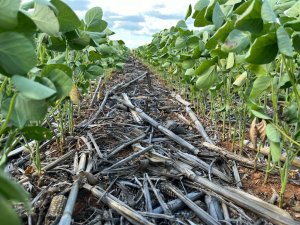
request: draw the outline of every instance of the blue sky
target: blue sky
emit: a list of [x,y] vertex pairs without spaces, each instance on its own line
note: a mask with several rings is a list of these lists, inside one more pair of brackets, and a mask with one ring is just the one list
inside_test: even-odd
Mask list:
[[150,0],[146,1],[136,0],[64,0],[77,14],[80,18],[84,18],[85,12],[92,7],[98,6],[102,8],[104,13],[104,18],[108,23],[110,29],[117,33],[110,38],[113,39],[120,39],[124,40],[127,46],[131,48],[134,48],[150,42],[152,38],[151,35],[165,28],[168,28],[176,24],[178,20],[183,19],[190,3],[193,7],[197,0],[183,0],[179,1],[169,0]]

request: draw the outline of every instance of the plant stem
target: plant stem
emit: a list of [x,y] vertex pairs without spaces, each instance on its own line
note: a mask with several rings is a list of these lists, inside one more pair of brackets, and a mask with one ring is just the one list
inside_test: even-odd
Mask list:
[[10,102],[8,111],[5,121],[1,127],[0,131],[0,135],[2,135],[4,132],[7,126],[9,121],[12,114],[13,109],[16,97],[17,97],[17,94],[15,93],[12,98]]

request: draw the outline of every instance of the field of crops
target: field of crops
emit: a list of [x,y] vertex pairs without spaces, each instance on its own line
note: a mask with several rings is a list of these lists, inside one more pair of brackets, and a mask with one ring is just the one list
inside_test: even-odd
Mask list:
[[0,136],[0,225],[10,225],[129,224],[207,224],[211,225],[232,224],[273,224],[300,225],[300,217],[300,1],[292,0],[200,0],[194,5],[189,5],[185,17],[173,26],[154,34],[151,43],[130,50],[124,41],[110,39],[114,33],[103,18],[103,10],[99,7],[88,9],[81,20],[73,9],[61,0],[37,0],[24,2],[20,0],[0,0],[0,113],[1,117]]

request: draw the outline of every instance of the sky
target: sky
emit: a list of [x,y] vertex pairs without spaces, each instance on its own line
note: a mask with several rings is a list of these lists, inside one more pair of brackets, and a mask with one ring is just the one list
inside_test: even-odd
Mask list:
[[180,0],[176,1],[172,0],[97,0],[64,0],[77,14],[81,19],[84,18],[85,12],[90,8],[98,6],[103,9],[103,19],[107,21],[109,28],[117,34],[110,37],[117,40],[122,39],[128,47],[135,48],[141,45],[151,42],[153,34],[165,28],[169,28],[175,25],[179,20],[184,19],[189,3],[193,6],[198,0]]

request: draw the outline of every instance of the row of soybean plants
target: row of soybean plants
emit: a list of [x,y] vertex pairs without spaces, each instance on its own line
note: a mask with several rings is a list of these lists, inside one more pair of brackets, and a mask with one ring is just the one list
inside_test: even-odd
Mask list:
[[[49,119],[54,117],[58,125],[59,134],[62,138],[66,131],[62,127],[67,127],[72,134],[73,126],[73,105],[80,101],[78,92],[85,93],[89,91],[91,81],[96,79],[103,74],[109,68],[121,68],[129,52],[123,41],[111,41],[108,36],[115,34],[107,26],[107,22],[102,19],[103,13],[101,8],[96,7],[87,11],[83,20],[80,20],[68,5],[59,0],[46,1],[38,0],[21,4],[21,0],[0,0],[0,101],[1,119],[0,134],[1,138],[0,159],[0,216],[2,224],[21,224],[12,207],[12,202],[23,202],[29,209],[28,196],[23,189],[4,174],[5,163],[9,152],[19,145],[26,145],[30,141],[36,141],[34,147],[29,147],[30,154],[36,171],[41,174],[41,162],[39,148],[40,142],[53,137],[49,124]],[[67,118],[67,126],[64,118]]]
[[[264,144],[270,145],[270,153],[268,157],[268,167],[266,173],[266,182],[269,172],[276,168],[280,167],[281,183],[281,201],[288,181],[288,173],[292,161],[300,152],[300,79],[299,72],[300,56],[300,1],[284,0],[199,0],[193,8],[190,4],[185,18],[169,29],[165,29],[154,35],[151,43],[140,47],[135,50],[138,56],[151,65],[157,68],[158,72],[162,73],[174,84],[187,91],[192,98],[197,101],[203,113],[208,110],[212,121],[223,121],[223,138],[243,143],[246,130],[250,125],[250,137],[253,143],[259,149]],[[187,20],[190,16],[195,25],[191,31],[187,25]],[[283,151],[286,155],[286,162],[280,162],[280,156]],[[229,129],[229,133],[225,131],[225,126]]]

